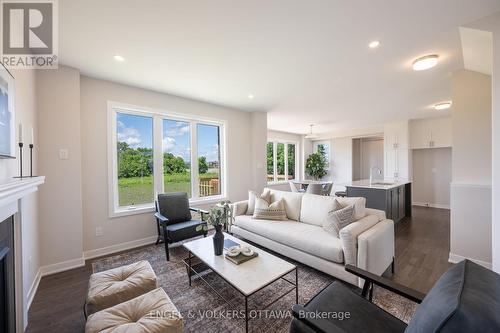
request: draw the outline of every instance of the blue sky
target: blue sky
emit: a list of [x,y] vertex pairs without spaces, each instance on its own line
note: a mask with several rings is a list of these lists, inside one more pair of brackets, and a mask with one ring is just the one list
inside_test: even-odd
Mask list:
[[[153,123],[152,118],[118,113],[117,120],[118,131],[117,129],[118,141],[127,142],[133,148],[137,148],[141,147],[148,148],[152,148],[152,133]],[[179,121],[167,119],[163,121],[163,148],[164,152],[169,152],[177,156],[181,156],[185,161],[190,161],[190,126],[188,122]],[[218,126],[199,124],[197,125],[198,145],[198,156],[206,156],[208,161],[218,161]]]

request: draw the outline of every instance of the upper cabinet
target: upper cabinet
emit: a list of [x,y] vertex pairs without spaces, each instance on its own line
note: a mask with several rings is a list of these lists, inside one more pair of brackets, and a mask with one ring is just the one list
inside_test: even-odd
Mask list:
[[410,123],[410,141],[412,149],[435,148],[451,147],[452,145],[451,117],[444,117],[442,118],[431,118],[419,120],[412,120]]
[[409,130],[408,125],[409,127],[407,120],[402,122],[389,123],[384,126],[384,136],[385,148],[389,150],[390,149],[409,149],[409,133],[408,135]]

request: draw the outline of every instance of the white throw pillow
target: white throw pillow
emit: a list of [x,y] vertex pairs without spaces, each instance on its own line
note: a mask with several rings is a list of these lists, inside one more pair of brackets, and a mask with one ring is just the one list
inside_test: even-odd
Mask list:
[[306,223],[316,225],[322,227],[329,219],[329,212],[337,210],[342,208],[335,198],[330,196],[322,196],[311,194],[304,194],[302,200],[300,215],[300,221]]
[[246,215],[253,215],[254,211],[255,204],[257,199],[260,198],[264,200],[269,204],[271,201],[271,194],[269,189],[264,189],[263,193],[259,196],[256,192],[252,191],[249,191],[249,196],[247,210]]
[[255,219],[278,220],[287,220],[285,208],[283,200],[279,200],[270,204],[263,199],[257,198],[255,203],[255,207],[253,217]]
[[352,223],[356,221],[355,216],[355,208],[353,204],[349,206],[345,207],[329,213],[329,220],[323,225],[323,229],[328,232],[333,234],[334,236],[339,237],[339,231],[343,228]]
[[347,206],[353,205],[354,207],[354,212],[355,220],[358,220],[366,216],[366,198],[362,197],[336,197],[336,199],[342,208],[349,207]]

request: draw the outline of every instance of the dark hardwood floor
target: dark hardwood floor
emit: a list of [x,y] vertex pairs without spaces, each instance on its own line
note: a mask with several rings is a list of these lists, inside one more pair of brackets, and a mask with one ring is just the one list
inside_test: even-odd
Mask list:
[[[394,275],[387,272],[386,276],[402,284],[426,293],[439,277],[452,264],[448,264],[450,223],[450,215],[449,210],[419,207],[413,207],[413,216],[404,220],[395,226],[396,240],[396,271]],[[63,333],[70,332],[75,333],[84,332],[85,320],[82,309],[84,303],[88,280],[91,273],[91,263],[89,260],[84,267],[79,268],[48,276],[42,278],[29,312],[29,323],[27,333],[43,333],[54,332]]]

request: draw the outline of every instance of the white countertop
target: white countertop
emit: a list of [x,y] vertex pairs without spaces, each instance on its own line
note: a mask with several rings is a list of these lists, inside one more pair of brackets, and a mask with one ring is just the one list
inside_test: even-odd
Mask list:
[[401,186],[412,182],[409,180],[397,180],[377,179],[373,179],[371,184],[369,179],[363,179],[365,180],[361,180],[349,182],[345,184],[342,184],[348,187],[373,188],[376,189],[389,189]]

